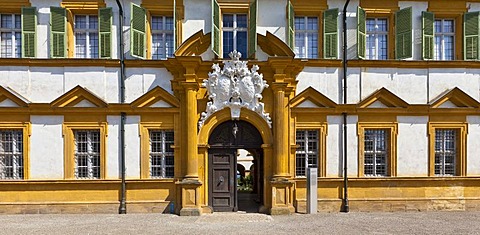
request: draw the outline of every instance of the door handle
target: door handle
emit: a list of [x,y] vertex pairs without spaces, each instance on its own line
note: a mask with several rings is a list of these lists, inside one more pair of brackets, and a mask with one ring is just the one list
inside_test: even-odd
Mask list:
[[223,183],[224,181],[224,177],[222,176],[219,177],[219,182]]

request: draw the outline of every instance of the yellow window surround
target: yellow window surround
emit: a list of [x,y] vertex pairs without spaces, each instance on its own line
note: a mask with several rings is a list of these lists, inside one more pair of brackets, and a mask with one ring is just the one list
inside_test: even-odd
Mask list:
[[[328,126],[326,122],[297,122],[295,128],[294,134],[290,135],[293,137],[292,140],[293,143],[296,143],[296,130],[316,130],[319,132],[318,139],[318,160],[317,158],[318,177],[326,177],[326,138],[328,130]],[[291,152],[292,156],[295,156],[295,152],[299,145],[294,144],[296,145],[292,145]],[[295,157],[291,158],[291,164],[295,166]],[[292,175],[295,175],[295,171],[296,167],[292,167]]]
[[74,158],[75,147],[74,130],[100,130],[100,179],[106,179],[106,153],[107,129],[107,123],[105,122],[64,122],[63,125],[64,149],[64,179],[75,179],[74,172],[75,167]]
[[94,1],[94,0],[89,1],[71,0],[65,0],[61,2],[60,6],[66,9],[67,13],[67,58],[74,58],[75,45],[74,38],[74,15],[98,15],[98,9],[106,7],[104,0],[98,0]]
[[[145,8],[147,13],[146,18],[147,19],[146,26],[146,36],[147,48],[146,59],[152,59],[152,43],[151,20],[152,16],[163,16],[172,17],[174,13],[174,1],[172,0],[163,1],[159,2],[158,0],[143,0],[141,6],[141,7]],[[184,19],[184,9],[183,0],[176,0],[175,5],[175,23],[174,21],[176,31],[175,34],[176,45],[180,46],[182,42],[182,22]]]
[[0,11],[1,13],[19,14],[21,13],[21,8],[24,7],[30,7],[31,5],[30,1],[28,0],[10,0],[8,1],[4,1],[0,4],[2,4],[2,7]]
[[365,129],[382,129],[387,131],[388,137],[386,146],[388,147],[387,152],[388,152],[387,161],[387,168],[386,170],[387,176],[397,176],[397,150],[396,152],[397,145],[398,123],[394,122],[357,122],[358,146],[358,177],[364,177],[364,153],[365,143],[364,145],[365,137]]
[[140,140],[141,144],[140,170],[141,179],[147,179],[151,178],[150,175],[150,138],[149,131],[154,130],[162,130],[166,131],[169,130],[174,132],[174,145],[170,147],[174,148],[174,167],[175,171],[174,175],[178,175],[176,173],[177,166],[179,165],[178,161],[179,161],[178,153],[179,149],[177,143],[177,137],[175,133],[179,132],[175,130],[178,129],[173,123],[155,122],[141,122],[139,125]]
[[[23,174],[24,178],[22,179],[26,180],[30,178],[30,145],[31,127],[31,123],[29,122],[4,122],[0,123],[0,130],[6,130],[4,129],[15,130],[22,130],[23,140],[22,138],[23,143],[23,147],[22,151],[23,157]],[[22,119],[24,118],[19,118]]]
[[456,166],[455,165],[456,176],[466,176],[467,174],[466,144],[468,131],[468,123],[464,122],[428,122],[429,148],[429,176],[435,176],[435,129],[451,129],[455,130],[457,134],[457,138],[456,143],[457,147],[456,151],[457,151],[455,162]]

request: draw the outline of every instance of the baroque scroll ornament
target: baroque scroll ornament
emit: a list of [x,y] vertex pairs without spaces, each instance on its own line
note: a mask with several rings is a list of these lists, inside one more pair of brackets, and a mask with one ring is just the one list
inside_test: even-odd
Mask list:
[[259,114],[267,123],[271,128],[271,119],[268,113],[264,112],[264,103],[259,101],[263,98],[261,94],[268,86],[267,82],[263,79],[263,75],[257,72],[259,67],[255,64],[250,71],[247,66],[247,61],[240,61],[241,53],[233,50],[229,55],[231,59],[224,62],[223,70],[217,63],[212,66],[213,72],[209,72],[209,78],[202,81],[202,86],[207,89],[209,101],[207,103],[206,112],[202,113],[198,124],[201,129],[206,119],[216,112],[228,107],[230,108],[232,120],[238,120],[240,116],[241,108],[245,108],[253,111]]

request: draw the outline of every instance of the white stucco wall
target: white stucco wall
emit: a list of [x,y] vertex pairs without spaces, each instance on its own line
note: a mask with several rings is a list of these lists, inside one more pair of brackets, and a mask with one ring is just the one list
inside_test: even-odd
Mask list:
[[[348,174],[346,175],[351,176],[357,176],[358,174],[358,132],[357,130],[358,116],[348,116],[347,119],[347,159],[348,157],[347,165],[348,169],[347,170]],[[343,121],[343,116],[342,119]]]
[[286,1],[272,0],[258,0],[257,19],[257,33],[265,35],[267,31],[273,34],[281,40],[285,41],[286,29],[287,22],[286,7]]
[[480,74],[479,76],[480,70],[478,69],[454,68],[442,69],[444,68],[434,68],[429,70],[429,88],[430,102],[446,91],[457,87],[472,97],[478,100],[479,98],[479,92],[480,88],[479,84]]
[[466,5],[469,13],[470,12],[480,11],[480,3],[478,2],[467,2]]
[[117,179],[121,177],[120,168],[120,149],[119,145],[120,141],[120,116],[107,116],[108,128],[108,133],[106,147],[106,179]]
[[343,116],[327,116],[328,129],[327,133],[326,144],[326,177],[338,177],[342,175],[343,169],[343,149],[342,145],[343,129]]
[[466,155],[467,163],[467,176],[479,176],[480,174],[480,120],[480,116],[467,116],[468,127],[467,144],[467,151]]
[[205,34],[211,32],[212,16],[212,9],[210,0],[184,0],[184,12],[185,10],[182,32],[182,40],[187,40],[191,36],[200,30],[204,29],[203,30]]
[[64,142],[62,128],[63,116],[40,116],[32,115],[30,117],[31,125],[30,148],[30,179],[64,179]]
[[398,124],[397,147],[397,176],[428,176],[428,135],[427,130],[428,120],[428,116],[401,116],[397,117]]
[[126,102],[131,102],[133,101],[155,87],[159,86],[164,89],[168,92],[173,94],[171,86],[171,80],[173,80],[173,76],[164,68],[129,68],[126,72],[126,79],[125,83],[126,87]]
[[296,92],[297,95],[309,87],[311,87],[315,89],[332,100],[337,103],[341,102],[340,92],[339,89],[341,86],[341,80],[339,80],[339,69],[335,68],[327,67],[305,67],[303,71],[298,74],[297,78],[298,82]]

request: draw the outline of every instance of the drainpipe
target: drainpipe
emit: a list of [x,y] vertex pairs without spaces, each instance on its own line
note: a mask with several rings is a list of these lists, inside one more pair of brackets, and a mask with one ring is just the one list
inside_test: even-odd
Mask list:
[[[342,113],[343,117],[343,162],[344,166],[343,168],[344,184],[343,199],[343,203],[342,212],[349,212],[348,189],[347,163],[347,115],[346,111]],[[349,5],[350,0],[347,0],[344,6],[343,11],[343,56],[342,60],[343,70],[343,104],[347,104],[347,16],[346,18],[348,3]]]
[[[119,210],[119,214],[126,214],[126,186],[125,175],[126,171],[125,162],[125,127],[126,113],[121,111],[120,136],[120,143],[121,149],[120,147],[121,171],[121,197]],[[123,10],[122,6],[119,0],[116,0],[119,10],[119,28],[118,33],[120,48],[119,46],[120,62],[121,67],[120,74],[120,101],[122,104],[125,103],[125,72],[124,51],[123,28],[123,18],[124,20]]]

